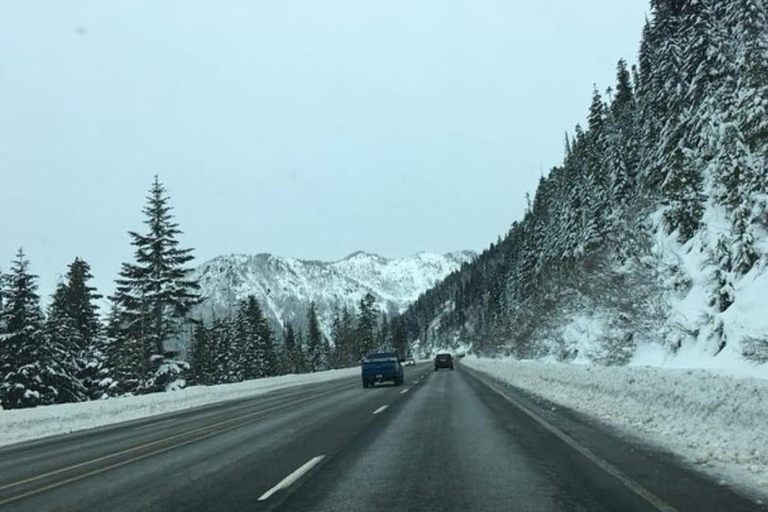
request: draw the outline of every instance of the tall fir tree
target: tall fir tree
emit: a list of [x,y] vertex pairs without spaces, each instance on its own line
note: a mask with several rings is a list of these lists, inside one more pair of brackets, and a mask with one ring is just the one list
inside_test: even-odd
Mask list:
[[381,316],[379,323],[379,329],[377,335],[377,345],[379,349],[384,349],[392,346],[392,338],[390,328],[391,327],[389,319],[385,311]]
[[359,306],[357,326],[357,341],[353,358],[358,360],[375,349],[378,317],[379,313],[376,304],[376,298],[370,293],[366,293],[360,301]]
[[285,322],[283,337],[286,365],[286,373],[297,374],[304,372],[306,366],[304,354],[299,340],[291,322]]
[[210,331],[206,326],[204,321],[200,321],[195,323],[192,339],[191,356],[190,365],[192,384],[207,385],[215,384],[215,354]]
[[102,393],[99,385],[104,359],[103,327],[99,318],[97,301],[103,297],[88,282],[93,278],[89,264],[80,258],[76,258],[69,266],[65,279],[57,288],[52,299],[47,321],[47,329],[50,335],[66,354],[66,359],[70,362],[72,370],[84,387],[88,396],[92,398],[100,397]]
[[85,350],[102,332],[102,328],[98,313],[99,307],[97,303],[102,297],[97,291],[95,287],[89,285],[89,281],[93,279],[90,266],[87,262],[78,257],[69,265],[65,278],[66,292],[66,314],[71,319],[80,339],[81,344],[77,346],[77,350]]
[[82,401],[88,398],[89,392],[79,379],[79,374],[82,366],[80,358],[82,354],[81,347],[86,344],[82,339],[68,310],[67,296],[68,292],[67,285],[63,282],[58,284],[50,302],[44,326],[45,339],[49,348],[55,355],[57,362],[66,375],[71,376],[72,388],[68,401]]
[[249,380],[277,374],[276,359],[271,331],[267,321],[255,296],[251,295],[241,304],[236,323],[236,329],[240,350],[236,355],[237,375],[236,380]]
[[137,344],[141,355],[141,368],[134,369],[147,380],[166,356],[166,343],[178,335],[187,315],[193,306],[199,302],[199,284],[188,276],[192,270],[188,265],[193,260],[192,249],[180,249],[177,237],[182,233],[174,219],[165,188],[156,176],[143,210],[147,233],[129,232],[135,251],[134,262],[122,265],[113,301],[119,307],[120,315],[116,344]]
[[399,315],[392,318],[391,324],[392,340],[392,347],[403,357],[410,355],[410,351],[408,345],[407,333],[403,318]]
[[232,376],[235,372],[236,364],[236,354],[232,350],[232,346],[235,345],[236,335],[234,332],[233,321],[221,318],[215,318],[209,333],[211,340],[213,359],[212,364],[211,381],[214,383],[221,383],[232,382]]
[[325,350],[325,342],[320,327],[315,303],[311,301],[307,316],[308,328],[307,351],[306,356],[310,371],[314,372],[327,369],[327,360]]
[[304,334],[300,327],[295,333],[297,357],[296,361],[298,365],[298,373],[306,373],[311,371],[307,353],[308,352]]
[[56,403],[76,401],[81,399],[80,388],[76,379],[60,361],[63,355],[60,347],[54,345],[44,329],[44,321],[37,292],[36,276],[29,272],[29,262],[20,248],[9,273],[4,280],[5,288],[3,295],[5,302],[2,314],[6,330],[4,337],[4,350],[6,354],[3,363],[5,370],[0,389],[2,397],[2,406],[7,409],[31,407]]
[[0,404],[2,404],[3,392],[2,381],[4,377],[11,369],[14,366],[12,361],[13,355],[10,349],[10,337],[6,336],[7,332],[5,309],[6,276],[0,268]]

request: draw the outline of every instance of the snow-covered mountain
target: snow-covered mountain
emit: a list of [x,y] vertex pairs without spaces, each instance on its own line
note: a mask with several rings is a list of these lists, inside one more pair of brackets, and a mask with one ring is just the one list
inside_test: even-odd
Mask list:
[[250,295],[256,296],[274,326],[280,326],[285,319],[303,327],[309,303],[314,300],[318,309],[322,327],[327,334],[335,308],[347,307],[353,312],[361,299],[368,291],[375,296],[382,311],[389,314],[401,312],[424,292],[465,263],[472,260],[476,255],[468,250],[445,254],[421,253],[403,259],[390,259],[359,251],[335,262],[310,261],[281,257],[269,254],[221,256],[208,261],[196,269],[194,277],[199,280],[204,301],[196,311],[205,319],[229,314],[234,304]]

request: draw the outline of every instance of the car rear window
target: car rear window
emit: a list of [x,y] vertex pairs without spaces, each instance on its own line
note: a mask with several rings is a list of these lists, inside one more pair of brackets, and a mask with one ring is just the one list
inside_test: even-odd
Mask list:
[[398,361],[398,358],[396,354],[388,353],[379,353],[377,354],[371,354],[365,358],[365,362],[391,362]]

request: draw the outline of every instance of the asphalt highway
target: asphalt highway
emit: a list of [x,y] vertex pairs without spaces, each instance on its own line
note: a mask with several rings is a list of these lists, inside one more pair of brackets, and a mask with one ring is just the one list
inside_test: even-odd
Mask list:
[[363,389],[359,377],[285,389],[256,397],[0,448],[0,511],[301,511],[412,511],[437,509],[451,511],[737,511],[768,510],[755,499],[701,475],[672,456],[596,424],[575,413],[497,383],[459,364],[456,371],[433,372],[428,363],[406,368],[405,385]]

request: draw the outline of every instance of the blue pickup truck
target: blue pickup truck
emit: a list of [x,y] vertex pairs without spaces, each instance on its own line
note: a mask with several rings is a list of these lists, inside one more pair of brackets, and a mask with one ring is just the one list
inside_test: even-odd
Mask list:
[[392,381],[395,386],[402,386],[404,382],[403,370],[400,357],[394,352],[368,354],[363,360],[362,365],[362,380],[364,388],[374,387],[376,383]]

